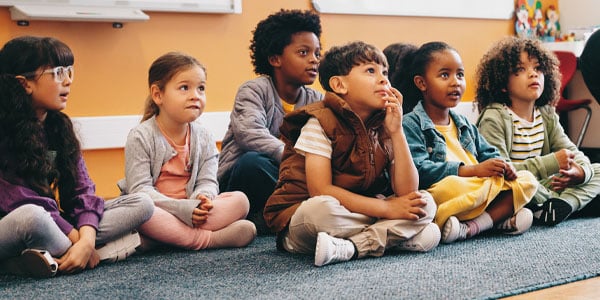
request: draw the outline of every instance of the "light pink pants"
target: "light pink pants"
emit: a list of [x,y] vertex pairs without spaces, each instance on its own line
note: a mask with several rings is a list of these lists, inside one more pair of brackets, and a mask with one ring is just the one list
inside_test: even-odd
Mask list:
[[207,248],[210,242],[212,232],[223,228],[238,220],[244,219],[249,211],[249,202],[244,193],[238,192],[226,192],[218,195],[213,201],[213,207],[210,211],[206,223],[197,228],[190,227],[173,215],[159,207],[155,207],[152,217],[138,228],[139,232],[143,235],[161,243],[170,245],[186,249],[197,250]]

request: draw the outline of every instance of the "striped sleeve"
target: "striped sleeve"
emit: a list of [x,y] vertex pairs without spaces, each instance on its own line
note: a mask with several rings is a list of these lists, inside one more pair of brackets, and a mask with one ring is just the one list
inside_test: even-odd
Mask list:
[[326,135],[318,120],[314,117],[309,119],[302,129],[299,137],[295,144],[294,149],[299,153],[303,155],[306,153],[310,153],[322,156],[331,159],[332,150],[331,141]]

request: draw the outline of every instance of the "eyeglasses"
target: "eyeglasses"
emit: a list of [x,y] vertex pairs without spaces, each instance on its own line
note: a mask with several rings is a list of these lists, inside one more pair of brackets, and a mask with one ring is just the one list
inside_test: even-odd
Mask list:
[[[49,73],[53,74],[53,79],[58,83],[62,83],[67,77],[71,81],[73,80],[74,76],[74,69],[72,65],[66,67],[62,66],[58,66],[54,68],[45,70],[41,72],[40,76],[43,74]],[[30,72],[22,74],[22,76],[26,77],[30,77],[36,75],[36,72]]]

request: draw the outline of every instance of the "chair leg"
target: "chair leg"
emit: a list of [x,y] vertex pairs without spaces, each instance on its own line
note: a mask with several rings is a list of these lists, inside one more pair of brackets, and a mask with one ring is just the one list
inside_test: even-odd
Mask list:
[[589,123],[591,119],[592,109],[588,106],[582,106],[584,107],[579,107],[586,110],[586,116],[583,123],[578,136],[576,143],[577,148],[581,148],[580,147],[583,141],[584,136],[587,130]]

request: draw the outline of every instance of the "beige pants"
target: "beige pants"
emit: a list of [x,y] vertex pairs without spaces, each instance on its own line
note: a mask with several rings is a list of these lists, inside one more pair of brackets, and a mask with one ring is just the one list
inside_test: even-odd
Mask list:
[[416,221],[399,219],[395,220],[379,219],[356,213],[351,212],[340,204],[338,200],[330,196],[316,196],[303,202],[292,217],[290,223],[289,228],[283,238],[283,246],[286,251],[293,253],[314,254],[318,232],[325,232],[332,236],[352,240],[358,251],[358,257],[373,256],[382,256],[385,250],[397,246],[400,242],[409,239],[418,233],[428,224],[432,222],[436,209],[436,205],[429,193],[425,191],[421,191],[427,204],[424,208],[428,215]]

